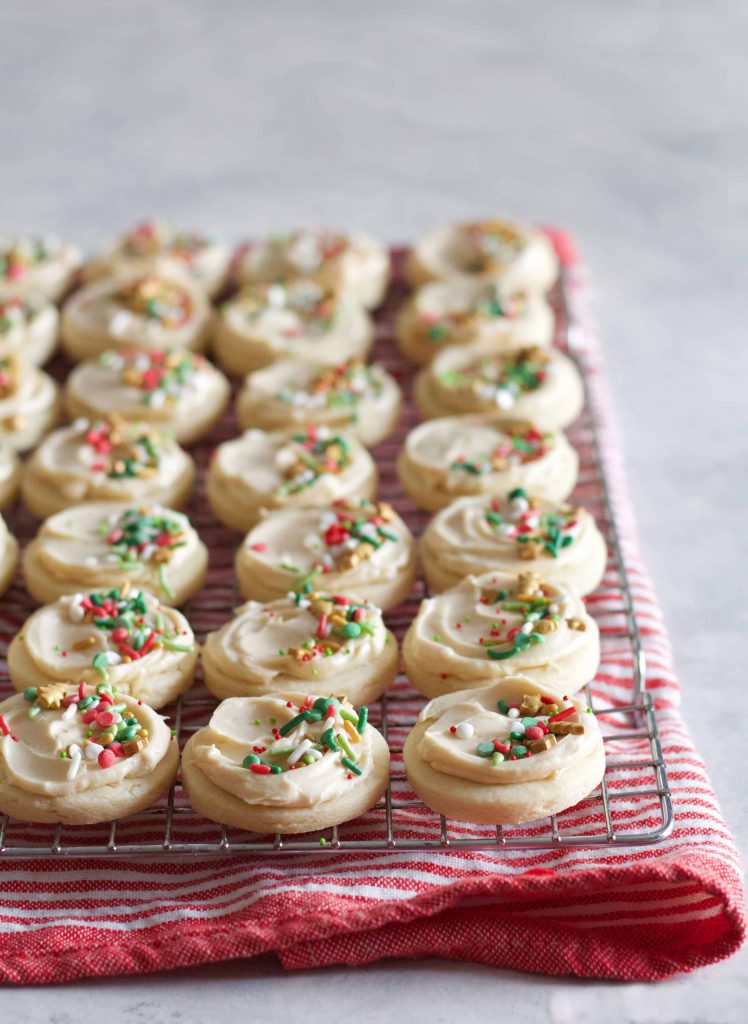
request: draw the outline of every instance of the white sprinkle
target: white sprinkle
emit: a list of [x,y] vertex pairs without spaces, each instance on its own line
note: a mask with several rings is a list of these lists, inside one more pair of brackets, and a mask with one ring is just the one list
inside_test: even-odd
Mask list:
[[502,409],[510,409],[515,403],[515,398],[511,391],[504,388],[498,388],[495,397],[495,402],[498,407]]
[[77,748],[77,752],[71,755],[70,762],[67,772],[66,780],[74,780],[76,777],[80,768],[81,758],[80,748]]
[[307,752],[307,756],[311,756],[314,761],[320,760],[323,755],[320,751],[313,749],[309,749]]
[[534,626],[534,622],[525,622],[521,628],[521,633],[528,634],[532,632]]
[[62,715],[62,721],[68,721],[74,718],[77,712],[77,703],[70,703],[65,709]]
[[456,735],[461,739],[468,739],[474,735],[474,726],[469,722],[465,721],[458,724],[456,728]]
[[513,732],[523,734],[525,733],[525,725],[520,721],[518,721],[513,724],[512,729]]
[[93,761],[98,759],[99,754],[103,751],[104,747],[97,743],[92,742],[87,745],[85,749],[85,755],[87,759]]
[[519,718],[520,714],[519,709],[510,707],[507,713],[508,717],[514,719]]
[[288,764],[294,764],[308,751],[312,744],[312,741],[308,739],[303,739],[288,756],[287,761]]

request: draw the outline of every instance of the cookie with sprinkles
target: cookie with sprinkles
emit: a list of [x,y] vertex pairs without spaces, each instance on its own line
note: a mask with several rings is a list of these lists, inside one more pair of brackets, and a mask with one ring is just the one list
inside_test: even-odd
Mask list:
[[25,452],[37,445],[44,434],[59,421],[60,405],[58,387],[53,378],[18,355],[12,355],[0,356],[0,442],[18,452]]
[[102,278],[90,283],[74,293],[63,306],[61,321],[61,339],[64,352],[74,362],[93,358],[110,349],[124,349],[160,350],[181,348],[201,352],[207,342],[212,314],[209,301],[205,293],[187,277],[152,270],[143,274]]
[[13,237],[8,236],[0,237],[0,301],[37,296],[41,296],[53,302],[58,301],[71,287],[82,260],[81,251],[76,247],[64,244],[52,235],[37,236],[25,235]]
[[6,444],[0,443],[0,509],[4,509],[13,502],[19,490],[21,477],[21,463],[16,451]]
[[178,507],[188,499],[194,477],[194,464],[189,455],[178,446],[171,436],[143,423],[130,423],[113,414],[101,420],[80,419],[49,434],[34,452],[24,469],[21,487],[23,501],[36,516],[44,518],[71,506],[89,501],[117,501],[141,504],[153,502]]
[[536,571],[548,582],[569,582],[582,597],[595,590],[603,578],[607,561],[607,547],[591,513],[583,507],[536,498],[520,487],[503,496],[481,495],[459,498],[435,515],[427,527],[420,541],[421,562],[431,591],[441,591],[456,585],[467,575],[478,575],[493,569],[505,572]]
[[560,352],[535,345],[524,347],[513,352],[499,354],[490,341],[464,346],[448,346],[415,378],[413,398],[422,419],[453,415],[480,414],[492,422],[500,423],[520,419],[531,421],[541,431],[565,429],[578,417],[585,400],[581,376],[572,360]]
[[8,529],[5,519],[0,514],[0,597],[4,594],[12,582],[18,562],[19,547],[18,542]]
[[208,819],[254,832],[297,834],[325,829],[362,815],[383,797],[389,777],[389,748],[382,735],[370,723],[366,706],[356,711],[346,700],[295,692],[254,697],[235,697],[222,701],[207,724],[189,739],[182,756],[182,781],[193,809]]
[[461,278],[497,281],[509,292],[518,291],[541,293],[548,291],[557,279],[559,271],[559,261],[552,244],[547,236],[538,229],[509,220],[489,219],[489,220],[465,222],[439,227],[426,236],[411,251],[408,262],[408,275],[412,285],[421,286],[431,281],[457,277]]
[[517,574],[491,572],[467,577],[456,586],[423,601],[403,641],[403,658],[406,671],[415,688],[428,697],[473,687],[489,686],[502,677],[522,673],[542,685],[562,687],[572,694],[594,678],[600,662],[599,627],[587,612],[581,598],[569,584],[549,583],[532,570]]
[[50,603],[62,596],[96,588],[114,588],[128,583],[156,594],[164,603],[179,606],[202,587],[208,564],[208,552],[188,518],[180,512],[158,505],[133,506],[129,504],[101,502],[80,505],[61,511],[45,520],[36,536],[25,549],[23,561],[24,578],[28,590],[39,603]]
[[447,346],[460,346],[478,342],[490,344],[495,353],[508,353],[533,344],[547,349],[552,343],[555,327],[555,316],[550,305],[540,292],[508,291],[500,282],[462,277],[450,277],[426,285],[416,290],[401,308],[397,321],[397,338],[401,351],[410,359],[418,364],[428,363]]
[[408,434],[397,461],[398,474],[405,491],[420,508],[436,512],[459,497],[479,494],[502,495],[518,487],[550,501],[563,501],[574,488],[578,476],[579,457],[562,432],[541,432],[532,423],[517,421],[501,425],[476,416],[441,417],[419,425]]
[[543,687],[522,675],[513,675],[487,687],[446,694],[431,701],[422,711],[404,746],[404,761],[409,783],[422,802],[437,812],[458,821],[497,825],[527,822],[569,809],[590,795],[604,777],[605,765],[603,738],[596,718],[583,700],[568,696],[564,690]]
[[305,228],[282,234],[275,234],[263,241],[250,245],[239,264],[237,274],[241,284],[271,284],[290,281],[302,277],[311,278],[324,286],[354,296],[365,308],[372,309],[381,304],[389,281],[390,261],[387,249],[369,236],[358,233],[345,233],[328,229],[311,229]]
[[321,507],[291,507],[269,513],[249,532],[237,552],[236,569],[240,590],[246,599],[269,601],[285,596],[289,591],[320,586],[331,592],[354,593],[386,611],[404,601],[413,586],[416,573],[415,545],[408,527],[388,503],[350,497]]
[[352,358],[366,359],[373,343],[374,326],[363,305],[354,295],[328,288],[310,278],[299,278],[286,282],[260,283],[244,286],[239,293],[221,306],[215,319],[213,333],[213,347],[217,361],[227,373],[243,375],[286,359],[301,359],[325,365],[335,365]]
[[207,494],[210,505],[217,518],[229,527],[246,532],[258,522],[263,511],[289,506],[324,505],[353,495],[371,498],[375,494],[377,477],[375,463],[360,441],[348,432],[334,432],[325,426],[308,426],[291,430],[268,432],[252,429],[235,439],[222,443],[214,452],[207,476]]
[[173,700],[192,685],[199,649],[189,623],[180,612],[162,603],[153,595],[125,584],[119,588],[81,592],[63,597],[31,614],[10,644],[8,655],[10,679],[16,689],[23,690],[27,685],[42,686],[62,681],[71,682],[84,680],[94,686],[103,682],[158,709]]
[[248,375],[237,401],[237,415],[243,428],[255,427],[267,430],[279,429],[310,423],[327,426],[333,429],[347,429],[369,447],[376,445],[395,430],[401,412],[402,394],[395,380],[380,364],[367,365],[358,357],[328,368],[302,360],[284,360]]
[[207,635],[203,650],[203,667],[206,686],[218,697],[253,696],[290,689],[303,690],[324,695],[343,695],[354,703],[369,702],[379,697],[395,678],[398,662],[398,644],[383,622],[381,610],[362,599],[318,591],[306,586],[280,599],[265,603],[250,601],[236,610],[233,618],[218,630]]
[[208,434],[220,419],[228,403],[230,392],[228,381],[204,356],[181,349],[147,351],[129,350],[108,350],[96,359],[83,362],[74,369],[68,378],[65,391],[65,403],[70,417],[100,418],[114,412],[129,421],[146,422],[171,432],[179,443],[189,444]]
[[179,747],[163,717],[146,704],[108,684],[71,683],[62,677],[40,685],[27,685],[21,692],[0,703],[0,812],[23,821],[71,824],[90,824],[110,821],[145,809],[157,801],[174,782],[179,762]]
[[16,296],[0,299],[0,358],[15,356],[35,366],[41,366],[51,358],[57,346],[59,316],[56,306],[41,295]]
[[225,284],[231,258],[231,249],[223,241],[192,230],[185,230],[160,220],[147,220],[119,237],[104,251],[85,266],[83,272],[84,278],[89,281],[108,276],[127,274],[143,274],[154,269],[164,273],[186,276],[209,295],[214,296]]

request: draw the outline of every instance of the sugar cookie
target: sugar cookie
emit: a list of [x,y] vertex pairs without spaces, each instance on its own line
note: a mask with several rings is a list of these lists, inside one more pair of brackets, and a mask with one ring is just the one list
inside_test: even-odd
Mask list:
[[16,539],[9,531],[4,518],[0,514],[0,596],[6,592],[12,582],[18,562],[19,545]]
[[190,492],[194,476],[194,463],[169,435],[161,434],[143,424],[131,424],[111,415],[106,421],[76,420],[72,425],[60,428],[46,437],[25,466],[21,487],[23,501],[36,516],[44,518],[70,506],[88,501],[119,501],[139,503],[153,502],[177,506],[184,504]]
[[188,741],[182,757],[183,783],[192,807],[203,816],[223,824],[259,832],[295,834],[324,829],[359,816],[378,802],[386,789],[389,776],[389,749],[383,737],[368,721],[363,707],[358,714],[345,702],[303,694],[292,693],[227,699],[219,705],[207,726],[197,731]]
[[467,575],[479,575],[492,569],[512,573],[528,570],[538,571],[547,582],[570,582],[582,597],[599,586],[606,568],[607,548],[591,514],[581,506],[575,507],[531,497],[519,487],[504,497],[481,495],[460,498],[435,515],[422,536],[420,544],[421,560],[429,587],[436,592],[456,585]]
[[240,423],[245,429],[253,427],[269,430],[307,424],[326,425],[332,429],[347,429],[368,446],[375,446],[395,429],[401,412],[402,395],[393,377],[380,365],[366,365],[357,357],[335,367],[323,367],[318,364],[297,360],[284,360],[249,375],[238,398],[237,411]]
[[86,824],[109,821],[141,811],[157,801],[175,780],[179,761],[178,746],[163,718],[142,702],[104,686],[97,689],[57,680],[40,686],[32,686],[0,703],[0,812],[22,820],[45,823]]
[[385,610],[402,603],[411,590],[416,574],[415,544],[407,526],[387,503],[352,497],[321,507],[291,507],[270,512],[249,532],[237,552],[236,569],[240,590],[246,599],[272,601],[312,581],[333,593],[354,593]]
[[13,502],[19,489],[21,477],[21,462],[15,450],[8,445],[0,444],[0,509],[4,509]]
[[354,703],[366,703],[379,697],[395,678],[398,662],[398,647],[395,638],[384,626],[380,609],[361,600],[337,595],[333,598],[309,589],[309,593],[297,593],[268,603],[248,602],[236,610],[233,618],[218,630],[207,635],[203,651],[203,666],[206,685],[216,697],[253,696],[290,689],[311,691],[325,695],[343,695]]
[[424,804],[454,820],[496,825],[521,823],[561,812],[587,797],[601,781],[605,770],[605,755],[601,732],[595,716],[588,712],[583,701],[562,696],[561,691],[546,690],[519,674],[500,681],[487,688],[445,695],[428,703],[405,741],[404,758],[408,781]]
[[166,603],[179,606],[202,587],[208,564],[207,549],[185,515],[158,505],[134,507],[128,504],[102,502],[79,505],[59,512],[46,520],[24,552],[23,569],[26,587],[39,603],[50,603],[62,596],[93,588],[114,588],[129,583],[158,595]]
[[57,384],[49,375],[15,355],[0,357],[0,442],[19,452],[24,452],[37,445],[45,433],[55,425],[59,418],[60,403]]
[[530,424],[521,422],[499,426],[478,417],[463,416],[441,418],[421,424],[409,433],[397,461],[398,476],[407,493],[419,507],[435,512],[461,496],[483,494],[503,494],[519,486],[538,496],[554,501],[564,500],[576,484],[579,461],[578,455],[562,433],[541,433]]
[[82,259],[80,249],[65,245],[52,236],[37,237],[23,236],[14,238],[0,237],[0,301],[16,298],[25,298],[32,295],[40,295],[54,302],[58,301],[71,286]]
[[559,262],[550,240],[539,230],[513,222],[493,219],[442,226],[433,231],[411,250],[408,265],[408,275],[414,285],[419,286],[433,280],[459,276],[500,281],[505,291],[522,290],[544,293],[555,283],[559,272]]
[[158,708],[172,701],[192,685],[198,651],[194,636],[187,621],[180,612],[161,603],[152,594],[125,586],[118,588],[67,595],[31,614],[12,641],[8,651],[8,666],[11,682],[18,689],[63,681],[70,682],[109,683],[121,694],[128,694]]
[[334,365],[352,358],[366,358],[372,346],[374,334],[373,323],[361,303],[353,296],[325,289],[315,281],[303,278],[285,283],[246,285],[237,296],[222,304],[214,325],[213,342],[216,359],[224,370],[230,374],[243,375],[270,365],[281,359],[300,358],[326,365]]
[[245,532],[257,523],[263,510],[295,505],[326,505],[333,501],[350,496],[372,497],[376,489],[376,467],[370,455],[357,439],[346,433],[333,433],[326,427],[309,427],[296,430],[271,432],[249,430],[239,437],[219,445],[215,451],[207,475],[207,496],[214,514],[225,525]]
[[183,350],[160,351],[108,350],[97,359],[83,362],[74,369],[67,380],[65,396],[67,411],[71,417],[83,416],[93,419],[115,413],[129,421],[145,422],[169,431],[179,443],[189,444],[209,433],[220,419],[228,404],[230,389],[227,379],[203,356]]
[[427,363],[447,345],[461,345],[482,342],[491,343],[494,352],[505,353],[531,344],[549,347],[553,339],[555,327],[555,316],[546,299],[540,293],[508,292],[497,282],[483,279],[449,278],[420,287],[404,304],[398,316],[396,330],[400,350],[415,363]]
[[495,679],[521,672],[542,685],[563,687],[565,692],[574,693],[594,677],[600,662],[599,630],[594,620],[587,614],[583,602],[570,585],[544,582],[537,574],[488,572],[479,577],[469,576],[454,587],[423,602],[403,641],[403,658],[407,674],[416,688],[429,698],[447,692],[494,683]]
[[59,315],[55,306],[42,296],[26,296],[28,297],[15,296],[0,301],[0,358],[15,356],[35,366],[40,366],[47,362],[56,349],[59,323]]

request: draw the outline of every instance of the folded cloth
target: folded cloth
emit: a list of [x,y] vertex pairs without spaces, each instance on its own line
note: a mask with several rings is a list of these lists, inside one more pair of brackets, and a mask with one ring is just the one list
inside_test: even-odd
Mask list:
[[[590,288],[569,235],[549,229],[565,268],[568,299],[583,330],[577,339],[587,369],[591,402],[599,420],[602,449],[648,664],[648,688],[654,700],[674,810],[674,828],[659,844],[623,847],[407,852],[221,857],[186,861],[167,856],[147,861],[106,858],[9,860],[0,855],[0,978],[9,983],[59,982],[85,976],[156,971],[274,951],[287,968],[369,963],[381,958],[441,956],[540,973],[651,981],[722,959],[737,949],[746,935],[740,861],[700,759],[678,713],[678,687],[657,599],[637,552],[637,541],[589,305]],[[206,590],[192,604],[189,617],[200,634],[229,617],[234,538],[211,522],[201,491],[191,512],[211,548],[211,572]],[[632,657],[625,641],[612,639],[603,644],[603,662],[592,692],[601,705],[618,708],[631,703]],[[619,833],[655,830],[660,812],[656,795],[651,801],[625,797],[611,801],[611,820]],[[610,576],[588,601],[604,632],[621,619],[620,601]],[[31,608],[27,594],[15,586],[4,603],[0,634],[4,645]],[[407,375],[392,343],[392,301],[382,312],[376,354],[404,379]],[[608,783],[628,793],[652,784],[652,770],[632,768]],[[376,450],[384,494],[395,479],[390,467],[402,433]],[[573,828],[599,824],[600,800],[567,812]],[[548,823],[530,823],[517,833],[529,838],[548,835]],[[625,756],[651,757],[647,741],[625,747]],[[579,489],[581,502],[601,494],[595,480]],[[12,525],[22,537],[33,527],[21,513]],[[408,821],[412,836],[420,835],[421,819],[416,808]],[[210,452],[204,445],[197,455],[204,465]],[[471,836],[471,826],[460,826],[460,836]],[[38,843],[43,830],[28,830]],[[403,253],[394,253],[399,274]],[[395,685],[408,700],[402,679]],[[411,523],[424,523],[411,509]]]

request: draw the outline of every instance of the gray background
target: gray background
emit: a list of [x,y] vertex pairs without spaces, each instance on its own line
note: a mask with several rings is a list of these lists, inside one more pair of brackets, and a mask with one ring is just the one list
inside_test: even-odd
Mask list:
[[[644,550],[659,589],[684,689],[684,709],[738,842],[747,838],[744,732],[721,738],[744,705],[740,633],[745,630],[747,420],[744,395],[748,368],[744,305],[747,6],[739,1],[609,3],[553,0],[516,2],[239,3],[165,0],[87,3],[49,1],[1,5],[0,224],[12,230],[51,230],[88,246],[150,214],[240,237],[304,223],[357,226],[393,242],[413,238],[446,218],[507,212],[572,228],[595,274],[607,364],[623,432]],[[21,1009],[28,1021],[87,1022],[105,1012],[109,1021],[199,1021],[215,1016],[284,1021],[303,1008],[304,1020],[326,1019],[334,1006],[366,1022],[402,1017],[433,1022],[521,1013],[523,1021],[738,1022],[748,1021],[748,957],[742,954],[727,963],[654,987],[561,982],[438,962],[379,964],[363,971],[333,970],[286,976],[268,959],[151,978],[122,979],[36,992],[4,991],[3,1014]]]

